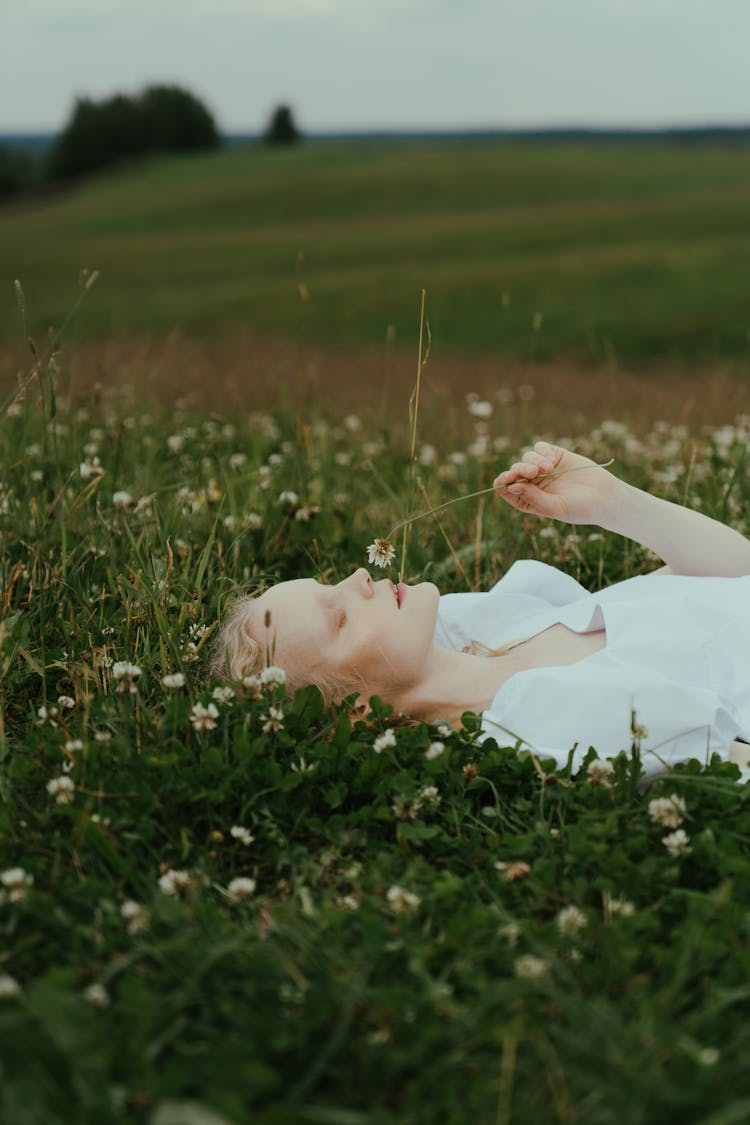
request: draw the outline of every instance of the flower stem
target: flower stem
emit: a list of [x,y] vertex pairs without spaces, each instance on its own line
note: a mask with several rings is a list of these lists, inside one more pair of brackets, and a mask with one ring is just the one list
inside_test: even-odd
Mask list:
[[606,468],[612,464],[614,459],[612,458],[605,462],[594,465],[577,466],[567,469],[557,470],[542,474],[532,481],[527,478],[519,478],[507,485],[497,489],[493,486],[468,494],[456,497],[432,508],[409,518],[397,524],[386,538],[389,542],[397,531],[419,519],[423,518],[461,501],[474,498],[490,492],[503,491],[514,484],[523,483],[538,483],[541,476],[545,480],[557,477],[564,474],[594,467]]

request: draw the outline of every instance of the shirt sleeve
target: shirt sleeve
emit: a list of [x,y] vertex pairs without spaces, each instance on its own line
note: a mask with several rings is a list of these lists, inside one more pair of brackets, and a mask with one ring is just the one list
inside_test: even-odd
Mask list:
[[492,648],[523,637],[536,616],[553,607],[565,606],[587,596],[587,591],[571,576],[548,564],[533,560],[518,560],[490,591],[475,593],[452,593],[441,596],[438,609],[435,644],[460,651],[474,641]]

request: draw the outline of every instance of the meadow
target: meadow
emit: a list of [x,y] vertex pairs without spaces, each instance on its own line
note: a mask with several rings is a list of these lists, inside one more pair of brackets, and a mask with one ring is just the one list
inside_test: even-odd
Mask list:
[[[478,717],[466,713],[460,731],[430,723],[404,727],[376,698],[367,721],[325,707],[313,688],[286,702],[280,683],[217,685],[206,676],[206,655],[219,616],[232,593],[304,573],[335,582],[366,560],[365,545],[403,516],[410,462],[408,432],[356,414],[337,421],[318,413],[196,411],[189,401],[147,406],[126,386],[75,399],[51,369],[6,406],[2,425],[0,678],[0,1120],[17,1125],[246,1125],[426,1125],[434,1123],[644,1125],[659,1120],[734,1125],[750,1115],[749,1035],[750,997],[750,798],[732,763],[691,761],[644,788],[637,731],[614,760],[602,762],[592,747],[577,773],[477,735]],[[590,587],[653,568],[656,560],[621,538],[520,518],[492,497],[480,497],[412,525],[406,578],[433,578],[444,591],[485,589],[518,557],[534,556],[563,566]],[[614,456],[623,476],[749,529],[746,460],[750,418],[693,431],[665,421],[639,434],[613,419],[572,439],[598,461]],[[524,438],[512,393],[450,420],[425,408],[417,461],[418,509],[485,486]]]
[[[28,296],[31,332],[40,337],[67,314],[82,267],[101,270],[101,283],[76,315],[67,344],[137,335],[161,337],[177,328],[194,338],[221,339],[231,332],[247,332],[253,347],[272,337],[333,349],[394,348],[412,353],[418,294],[427,288],[436,359],[446,355],[487,356],[514,362],[565,361],[594,368],[604,364],[644,370],[657,364],[693,369],[720,362],[747,376],[749,353],[747,302],[750,280],[750,150],[741,144],[467,143],[313,144],[282,152],[255,147],[212,155],[154,160],[0,211],[0,276],[21,279]],[[18,322],[10,289],[0,305],[0,346],[6,349],[19,339]]]
[[[457,146],[255,153],[151,163],[0,214],[0,267],[11,295],[0,313],[4,392],[0,416],[0,1123],[16,1125],[417,1125],[740,1125],[750,1118],[750,791],[731,762],[690,760],[647,786],[636,724],[618,756],[604,762],[592,746],[576,771],[478,735],[478,717],[467,712],[458,731],[438,723],[404,724],[377,698],[366,721],[306,689],[289,701],[278,678],[229,686],[211,681],[206,666],[217,623],[234,594],[305,574],[333,583],[367,562],[366,545],[409,515],[486,487],[528,442],[543,437],[569,444],[637,484],[750,531],[750,402],[747,383],[748,155],[744,150]],[[487,494],[415,522],[399,555],[407,581],[434,580],[443,592],[487,589],[520,557],[555,563],[590,588],[653,569],[659,561],[623,538],[522,517]],[[407,411],[415,372],[417,299],[426,286],[433,345],[424,373],[415,460]],[[77,291],[83,297],[61,339],[47,335],[65,321]]]

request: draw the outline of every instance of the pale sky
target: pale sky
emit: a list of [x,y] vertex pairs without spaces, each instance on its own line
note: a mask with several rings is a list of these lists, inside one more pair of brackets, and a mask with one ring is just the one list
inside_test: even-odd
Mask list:
[[566,125],[654,127],[685,124],[750,124],[750,0],[0,0],[0,132],[55,130],[64,126],[76,96],[100,98],[119,92],[132,94],[151,82],[182,84],[203,100],[223,131],[260,132],[275,104],[288,102],[303,130],[504,128]]

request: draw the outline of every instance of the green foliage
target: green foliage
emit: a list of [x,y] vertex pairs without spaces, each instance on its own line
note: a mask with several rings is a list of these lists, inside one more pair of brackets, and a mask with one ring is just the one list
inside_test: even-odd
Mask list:
[[135,98],[120,94],[98,102],[85,98],[77,100],[70,120],[55,143],[49,157],[49,175],[52,180],[77,176],[149,153],[177,152],[217,148],[219,143],[219,136],[211,114],[196,97],[179,86],[150,86]]
[[[378,698],[367,721],[325,707],[312,687],[285,703],[281,686],[217,692],[203,671],[212,629],[233,591],[304,573],[335,581],[364,559],[366,543],[396,522],[409,464],[406,434],[381,435],[368,421],[262,415],[197,417],[181,402],[168,414],[149,413],[122,392],[106,392],[97,405],[54,394],[55,376],[43,367],[5,416],[0,434],[0,716],[0,1120],[36,1125],[149,1121],[150,1125],[443,1125],[447,1122],[609,1125],[743,1121],[750,1096],[747,1054],[750,1007],[750,792],[728,762],[685,763],[644,793],[637,746],[626,747],[597,782],[592,749],[577,774],[478,736],[475,715],[454,731],[435,724],[402,725]],[[655,564],[622,540],[520,520],[501,505],[485,508],[478,550],[476,507],[467,503],[412,526],[409,579],[437,575],[444,590],[486,588],[520,555],[563,564],[588,585],[623,578]],[[612,422],[591,434],[582,450],[599,461],[614,453],[622,475],[747,527],[746,422],[699,435],[665,425],[639,436]],[[448,441],[447,430],[429,434],[437,455],[419,462],[419,479],[434,502],[486,485],[509,454],[500,402],[485,433]],[[674,793],[683,800],[690,851],[672,856],[648,802]],[[183,687],[162,682],[180,672]]]
[[17,195],[35,184],[39,179],[39,168],[38,161],[28,152],[6,145],[0,145],[0,200]]

